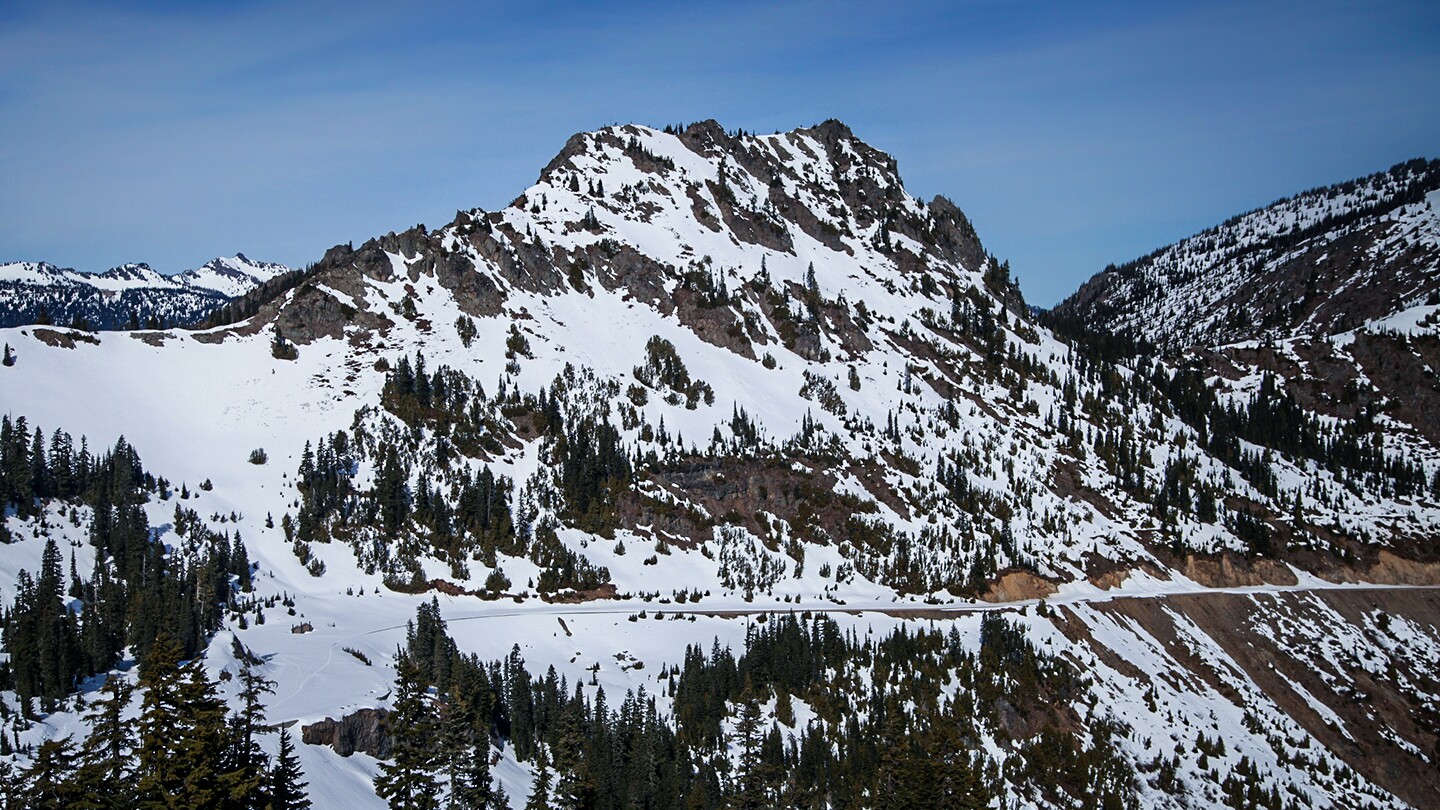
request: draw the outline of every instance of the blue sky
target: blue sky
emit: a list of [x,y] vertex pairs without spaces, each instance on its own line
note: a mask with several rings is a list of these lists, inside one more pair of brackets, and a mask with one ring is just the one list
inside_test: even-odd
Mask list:
[[617,122],[662,124],[715,118],[728,128],[768,132],[839,118],[871,144],[896,156],[909,190],[921,196],[948,195],[971,217],[988,249],[1011,262],[1030,301],[1050,305],[1109,262],[1124,261],[1281,196],[1375,171],[1412,156],[1440,157],[1440,4],[1432,2],[1059,3],[1009,2],[451,3],[288,2],[0,3],[0,260],[37,259],[92,271],[135,260],[173,273],[235,251],[300,267],[331,246],[422,223],[443,224],[461,207],[499,208],[525,189],[571,133]]

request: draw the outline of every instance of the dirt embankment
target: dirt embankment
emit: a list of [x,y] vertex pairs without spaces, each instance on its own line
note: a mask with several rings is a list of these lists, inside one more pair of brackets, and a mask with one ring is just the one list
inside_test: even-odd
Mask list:
[[1200,558],[1193,555],[1187,556],[1180,573],[1204,586],[1216,588],[1254,586],[1269,584],[1278,585],[1295,585],[1298,580],[1291,569],[1278,561],[1267,559],[1248,560],[1236,555],[1227,553],[1214,558]]
[[985,601],[995,603],[1020,601],[1032,599],[1043,599],[1055,593],[1058,587],[1052,582],[1025,571],[1013,571],[1003,575],[991,583],[990,587],[980,598]]
[[[1207,556],[1188,555],[1176,568],[1175,572],[1205,587],[1214,588],[1252,587],[1266,585],[1294,586],[1298,581],[1293,569],[1285,563],[1270,559],[1250,559],[1227,552],[1219,555]],[[1344,565],[1327,558],[1321,566],[1298,566],[1327,581],[1337,583],[1366,583],[1380,585],[1440,585],[1440,563],[1407,559],[1387,550],[1381,550],[1370,561]],[[1088,582],[1107,591],[1121,587],[1136,570],[1122,567],[1090,577]],[[1171,578],[1169,572],[1148,564],[1138,568],[1153,577],[1164,580]],[[997,582],[991,593],[1003,594],[1011,591]],[[990,601],[1007,601],[1004,595]],[[1037,598],[1033,596],[1017,596],[1013,599]]]
[[[1379,650],[1397,649],[1390,627],[1399,616],[1421,626],[1440,627],[1440,589],[1346,589],[1254,595],[1220,593],[1181,595],[1152,599],[1128,599],[1092,604],[1095,610],[1127,619],[1160,642],[1182,671],[1244,709],[1250,709],[1233,671],[1195,653],[1175,624],[1187,619],[1218,644],[1253,684],[1324,746],[1367,779],[1416,807],[1440,807],[1440,773],[1427,758],[1440,749],[1440,718],[1420,694],[1440,690],[1440,674],[1430,670],[1420,656],[1391,654],[1391,664],[1377,672],[1358,655],[1336,655],[1307,634],[1364,639],[1363,647]],[[1084,623],[1080,617],[1062,606],[1057,612],[1064,624]],[[1401,565],[1395,573],[1404,575],[1409,569]]]
[[1338,567],[1332,570],[1316,571],[1317,575],[1330,581],[1348,583],[1363,582],[1392,585],[1440,585],[1440,562],[1420,562],[1404,558],[1383,549],[1370,564],[1353,567]]

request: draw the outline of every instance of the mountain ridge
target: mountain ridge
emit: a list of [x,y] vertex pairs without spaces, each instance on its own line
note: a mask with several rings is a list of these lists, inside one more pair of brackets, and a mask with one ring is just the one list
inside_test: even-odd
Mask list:
[[290,271],[283,265],[252,261],[239,252],[233,257],[217,257],[201,266],[172,275],[162,275],[143,263],[126,263],[100,273],[88,273],[43,262],[14,262],[0,264],[0,326],[18,326],[40,322],[81,323],[100,329],[138,328],[143,324],[188,325],[202,320],[227,300],[243,294],[265,282]]
[[1440,292],[1440,161],[1417,158],[1361,178],[1312,189],[1252,210],[1125,264],[1108,266],[1050,311],[1053,319],[1074,325],[1071,331],[1094,329],[1176,351],[1192,346],[1306,335],[1334,335],[1421,304]]
[[[757,137],[705,122],[669,132],[628,124],[575,135],[512,204],[333,248],[314,266],[266,281],[199,328],[79,335],[63,328],[5,328],[17,362],[0,369],[0,407],[12,428],[8,464],[32,487],[33,443],[12,439],[16,418],[47,447],[123,441],[146,458],[134,495],[147,538],[192,572],[221,555],[245,572],[215,579],[234,589],[203,635],[187,624],[205,673],[236,706],[242,671],[252,667],[278,684],[268,708],[273,721],[333,729],[400,708],[405,695],[452,696],[440,669],[476,666],[499,713],[476,746],[517,809],[538,785],[537,751],[549,751],[558,781],[593,772],[539,706],[553,704],[602,729],[606,697],[678,741],[684,773],[719,806],[749,772],[741,723],[772,730],[782,790],[886,799],[899,767],[938,759],[906,741],[956,728],[945,766],[976,778],[962,799],[1061,808],[1096,797],[1133,806],[1367,804],[1398,808],[1436,795],[1432,694],[1440,643],[1432,591],[1345,589],[1350,581],[1435,583],[1440,577],[1440,452],[1394,396],[1352,384],[1412,350],[1377,330],[1336,337],[1332,356],[1291,340],[1208,358],[1102,357],[1035,322],[1008,273],[953,202],[905,193],[894,161],[837,122]],[[0,544],[0,594],[12,594],[48,539],[75,550],[78,570],[107,570],[98,532],[109,503],[30,499],[4,518],[12,543]],[[319,806],[383,807],[371,789],[389,763],[304,744],[299,751]],[[64,701],[39,724],[12,711],[0,736],[33,745],[79,728],[78,708]],[[801,748],[839,771],[794,785]],[[1285,365],[1332,368],[1334,391]],[[1118,596],[1173,593],[1158,609]],[[418,684],[398,681],[415,661],[433,673]],[[967,614],[984,598],[1015,603]],[[830,758],[869,744],[873,757]]]

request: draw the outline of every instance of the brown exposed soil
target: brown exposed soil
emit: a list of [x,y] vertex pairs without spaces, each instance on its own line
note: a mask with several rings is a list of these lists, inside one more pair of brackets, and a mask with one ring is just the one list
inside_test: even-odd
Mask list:
[[987,591],[979,598],[988,602],[1010,602],[1045,598],[1055,593],[1058,587],[1052,582],[1027,571],[1012,571],[1002,575],[992,582]]
[[1387,550],[1380,550],[1373,562],[1352,567],[1337,567],[1316,571],[1317,575],[1334,582],[1354,583],[1359,582],[1394,585],[1440,585],[1440,562],[1419,562],[1401,557]]
[[[1370,636],[1380,631],[1364,617],[1377,610],[1430,626],[1440,626],[1440,591],[1375,589],[1271,594],[1255,596],[1222,593],[1168,597],[1162,600],[1134,599],[1092,604],[1093,609],[1133,621],[1162,643],[1187,672],[1236,702],[1242,699],[1224,682],[1234,676],[1199,660],[1177,637],[1174,620],[1160,605],[1189,619],[1216,642],[1278,706],[1360,774],[1417,807],[1440,807],[1440,772],[1419,756],[1386,738],[1392,732],[1424,752],[1436,751],[1437,728],[1420,695],[1401,684],[1418,684],[1433,693],[1440,673],[1411,671],[1374,675],[1347,661],[1325,661],[1321,665],[1283,649],[1257,630],[1266,627],[1271,635],[1282,632],[1275,619],[1279,613],[1324,616],[1316,602],[1344,617],[1353,629]],[[1290,684],[1297,684],[1341,719],[1344,729],[1337,728]],[[1285,639],[1290,649],[1304,650],[1308,639]],[[1339,679],[1320,671],[1323,666],[1345,671]]]
[[1083,485],[1080,471],[1076,462],[1071,457],[1061,456],[1057,458],[1053,476],[1053,490],[1059,496],[1088,503],[1102,516],[1111,519],[1116,517],[1117,511],[1113,503],[1092,489]]
[[1187,556],[1180,571],[1183,575],[1202,585],[1215,588],[1253,586],[1268,584],[1283,585],[1295,585],[1297,580],[1293,572],[1282,563],[1267,559],[1248,560],[1228,551],[1217,556],[1199,557],[1195,555]]
[[567,591],[552,595],[541,595],[542,600],[547,602],[565,604],[576,604],[601,600],[611,600],[619,598],[617,587],[612,583],[606,583],[594,589],[575,591]]

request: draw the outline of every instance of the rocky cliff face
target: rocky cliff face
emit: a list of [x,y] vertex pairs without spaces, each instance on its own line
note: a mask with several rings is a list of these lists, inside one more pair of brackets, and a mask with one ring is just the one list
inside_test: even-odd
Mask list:
[[383,709],[365,708],[344,716],[341,720],[328,718],[302,727],[302,742],[306,744],[330,746],[339,756],[347,757],[359,752],[381,759],[387,759],[391,753],[392,742],[384,724],[389,713]]

